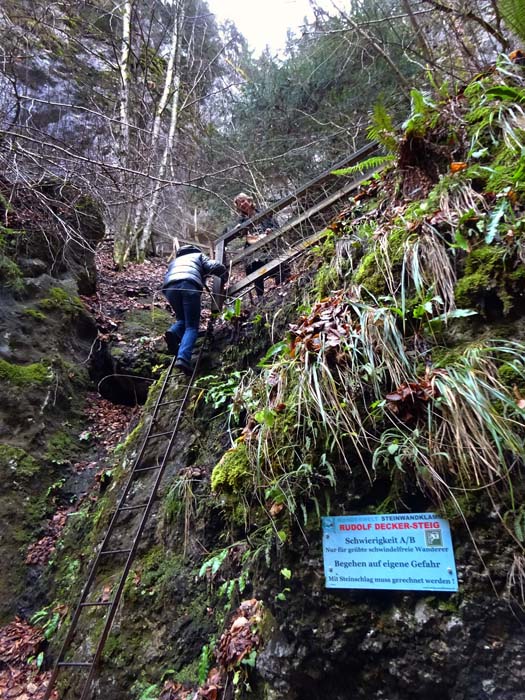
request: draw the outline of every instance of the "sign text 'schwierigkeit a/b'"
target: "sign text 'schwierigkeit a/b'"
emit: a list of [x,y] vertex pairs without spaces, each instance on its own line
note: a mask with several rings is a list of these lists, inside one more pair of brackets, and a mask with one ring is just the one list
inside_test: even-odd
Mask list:
[[323,517],[323,549],[326,586],[330,588],[387,589],[409,590],[458,591],[458,585],[449,523],[433,513],[411,513],[355,516]]

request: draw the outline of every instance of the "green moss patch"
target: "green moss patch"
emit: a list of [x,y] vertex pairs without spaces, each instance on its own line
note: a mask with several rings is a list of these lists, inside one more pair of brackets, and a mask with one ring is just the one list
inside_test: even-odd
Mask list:
[[24,283],[22,274],[18,266],[11,260],[4,255],[0,253],[0,284],[13,292],[21,292],[24,288]]
[[3,471],[7,470],[11,472],[16,479],[28,479],[34,476],[39,471],[39,465],[37,461],[22,449],[5,444],[0,444],[0,464]]
[[248,453],[244,443],[240,443],[235,447],[227,451],[213,470],[211,477],[211,486],[213,491],[223,491],[227,493],[239,493],[246,489],[247,482],[247,478],[250,474],[250,467]]
[[150,550],[134,564],[133,571],[136,576],[130,576],[126,585],[125,592],[126,599],[131,602],[137,602],[144,597],[150,597],[158,595],[180,571],[182,567],[182,561],[180,556],[166,551],[164,547],[157,545]]
[[375,297],[386,295],[388,291],[387,281],[385,272],[387,268],[393,273],[400,273],[403,260],[406,241],[415,234],[406,230],[406,221],[393,228],[386,240],[386,250],[380,242],[375,242],[373,249],[363,257],[355,275],[355,282],[361,285],[371,294]]
[[58,431],[47,441],[45,455],[44,454],[45,459],[59,465],[69,462],[78,446],[78,442],[73,439],[70,434],[63,431]]
[[515,297],[525,291],[525,271],[521,268],[516,268],[508,258],[508,252],[504,247],[491,245],[483,245],[471,252],[467,257],[464,275],[458,282],[455,289],[455,296],[458,307],[483,307],[484,300],[488,294],[494,293],[503,305],[503,315],[507,315],[513,309]]
[[23,386],[41,384],[45,384],[49,382],[51,378],[50,370],[43,363],[34,363],[26,365],[19,365],[13,364],[0,358],[0,380],[4,381],[17,386]]
[[60,311],[66,315],[70,316],[74,316],[84,309],[79,297],[71,295],[61,287],[54,287],[49,290],[47,297],[38,302],[38,306],[42,309],[50,311]]
[[525,378],[524,380],[525,371],[522,365],[521,370],[517,367],[507,363],[503,363],[498,369],[498,376],[500,380],[506,387],[511,388],[516,387],[521,393],[525,392]]
[[42,312],[38,310],[30,308],[26,308],[28,309],[24,309],[23,313],[27,316],[37,321],[43,321],[46,319],[46,315]]
[[2,563],[2,576],[0,576],[0,624],[13,616],[16,612],[19,598],[26,588],[27,567],[25,563],[26,547],[42,536],[41,525],[48,513],[47,480],[45,482],[39,462],[22,449],[5,444],[0,444],[0,479],[3,488],[0,494],[0,521],[2,525],[2,536],[0,540],[0,556]]
[[173,322],[173,318],[169,312],[153,307],[152,310],[142,310],[132,309],[126,313],[121,328],[121,332],[124,337],[136,339],[143,337],[151,337],[158,336],[164,333],[168,326]]

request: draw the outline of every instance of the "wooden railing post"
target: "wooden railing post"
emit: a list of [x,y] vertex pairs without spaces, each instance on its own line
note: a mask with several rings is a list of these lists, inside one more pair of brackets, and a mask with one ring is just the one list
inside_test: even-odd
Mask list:
[[[213,281],[213,285],[211,301],[211,306],[212,312],[221,312],[225,299],[224,288],[224,284],[221,278],[214,276]],[[220,263],[225,264],[225,244],[224,240],[217,241],[214,253],[214,259]]]

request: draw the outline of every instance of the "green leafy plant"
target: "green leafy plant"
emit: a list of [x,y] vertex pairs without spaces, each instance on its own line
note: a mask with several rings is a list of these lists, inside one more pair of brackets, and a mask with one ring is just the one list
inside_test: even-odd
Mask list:
[[139,700],[158,700],[159,694],[159,686],[156,684],[152,684],[143,689],[139,697]]
[[213,646],[215,646],[211,644],[207,644],[202,647],[201,653],[199,658],[198,673],[198,680],[199,686],[203,686],[207,679],[211,664],[212,660]]
[[278,342],[270,347],[266,353],[260,361],[259,361],[257,366],[260,367],[271,366],[275,360],[278,355],[285,353],[288,349],[288,342],[283,340]]
[[44,659],[44,652],[39,652],[38,655],[28,657],[27,662],[28,665],[32,665],[34,664],[37,669],[40,670],[42,666]]
[[498,0],[498,7],[502,16],[505,21],[522,40],[525,40],[525,9],[522,0]]
[[42,630],[46,640],[50,640],[59,628],[61,619],[60,613],[51,606],[48,606],[36,612],[30,619],[31,624],[40,627]]
[[395,132],[395,127],[392,118],[381,99],[374,103],[372,116],[370,125],[367,131],[367,135],[370,140],[376,140],[386,148],[388,152],[393,153],[397,152],[398,143],[398,139]]
[[376,171],[388,164],[393,163],[397,157],[392,154],[387,154],[388,155],[373,156],[354,165],[332,171],[332,175],[343,176],[348,176],[372,170]]
[[222,550],[216,554],[206,560],[201,566],[199,570],[199,577],[207,576],[205,575],[209,574],[212,578],[215,575],[227,557],[231,547],[227,547]]
[[247,577],[246,573],[242,573],[240,576],[227,580],[218,588],[217,593],[219,597],[225,597],[226,601],[224,607],[226,611],[230,611],[233,605],[236,594],[242,595],[246,587]]
[[238,426],[242,415],[246,412],[254,409],[254,388],[260,380],[250,369],[244,372],[234,371],[225,377],[210,375],[199,378],[197,385],[202,388],[201,395],[206,403],[211,403],[215,409],[223,409],[227,417],[227,426],[233,446],[235,436],[232,431]]
[[205,390],[204,399],[206,403],[211,403],[215,409],[221,408],[225,404],[231,400],[235,394],[242,378],[241,372],[235,371],[224,378],[217,375],[209,375],[199,378],[198,382],[198,386],[202,386]]
[[53,497],[59,493],[63,486],[66,481],[67,480],[63,477],[54,482],[47,488],[46,493],[46,498]]
[[[284,587],[277,595],[276,593],[275,599],[282,602],[286,600],[287,594],[291,591],[290,587]],[[280,574],[286,581],[290,581],[292,574],[291,570],[287,568],[280,569]]]
[[199,577],[207,577],[209,582],[212,582],[227,559],[229,554],[236,550],[239,546],[246,549],[238,560],[235,556],[236,566],[240,564],[241,568],[239,575],[226,578],[217,589],[217,596],[225,600],[224,607],[224,611],[227,612],[231,610],[237,597],[242,595],[246,588],[248,577],[248,569],[253,554],[252,550],[243,543],[237,543],[225,548],[205,561],[201,566],[199,573]]
[[237,298],[235,301],[233,306],[226,308],[222,315],[222,319],[226,321],[230,321],[239,320],[242,316],[242,303],[241,298]]
[[410,91],[411,101],[411,113],[409,117],[403,124],[403,128],[407,136],[411,136],[420,137],[424,135],[427,129],[433,127],[439,117],[439,112],[436,108],[435,104],[428,95],[414,88]]

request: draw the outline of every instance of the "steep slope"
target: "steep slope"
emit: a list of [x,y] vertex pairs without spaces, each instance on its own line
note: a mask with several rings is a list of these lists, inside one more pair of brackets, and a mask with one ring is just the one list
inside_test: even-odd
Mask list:
[[[302,263],[301,275],[283,290],[275,290],[261,305],[233,317],[234,329],[217,332],[172,455],[155,513],[145,534],[105,654],[94,698],[279,698],[313,700],[327,694],[336,699],[356,698],[482,700],[519,700],[525,675],[519,652],[524,642],[523,611],[524,531],[523,428],[525,380],[523,218],[525,203],[523,173],[525,74],[504,57],[494,69],[478,77],[459,95],[433,98],[413,92],[414,108],[402,135],[376,130],[390,147],[396,141],[395,166],[365,187],[333,224],[333,235]],[[460,587],[455,594],[326,589],[323,573],[320,515],[437,511],[451,522]],[[97,503],[85,503],[60,543],[60,552],[45,573],[51,608],[67,610],[78,594],[93,548],[100,541],[124,477],[138,448],[158,386],[150,391],[143,422],[117,453],[113,480]],[[94,610],[87,613],[73,658],[89,658],[102,623]],[[97,579],[97,598],[106,601],[119,574],[116,557]],[[63,698],[79,697],[79,676],[62,676],[60,687]],[[124,547],[134,527],[131,514],[118,532],[117,545]],[[69,621],[66,613],[46,659],[51,663]],[[185,388],[182,376],[168,398],[175,401]],[[154,466],[160,455],[152,449],[145,457]]]

